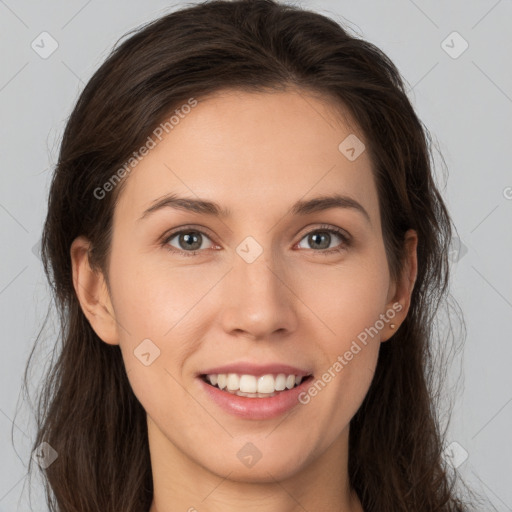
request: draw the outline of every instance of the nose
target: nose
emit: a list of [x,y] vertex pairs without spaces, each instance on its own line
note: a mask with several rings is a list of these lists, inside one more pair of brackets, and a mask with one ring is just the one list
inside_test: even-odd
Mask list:
[[236,253],[234,258],[233,267],[224,280],[221,317],[221,324],[224,330],[229,334],[248,337],[253,340],[262,339],[268,339],[277,335],[283,337],[295,330],[298,322],[297,309],[300,302],[293,292],[292,276],[276,261],[272,262],[270,257],[264,252],[256,260],[249,263]]

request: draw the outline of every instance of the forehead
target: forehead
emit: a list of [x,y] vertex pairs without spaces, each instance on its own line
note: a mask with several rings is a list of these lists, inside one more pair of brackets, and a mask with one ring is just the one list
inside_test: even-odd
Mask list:
[[354,136],[364,144],[364,137],[348,112],[343,110],[340,104],[296,90],[283,92],[251,93],[240,91],[222,91],[203,99],[185,115],[181,115],[178,122],[139,162],[128,176],[116,210],[117,217],[135,221],[154,200],[167,193],[176,192],[183,195],[214,200],[240,216],[253,216],[256,212],[260,218],[282,213],[282,209],[300,199],[334,193],[347,194],[362,203],[372,218],[378,215],[376,190],[368,152],[364,151],[354,160],[350,160],[343,151]]

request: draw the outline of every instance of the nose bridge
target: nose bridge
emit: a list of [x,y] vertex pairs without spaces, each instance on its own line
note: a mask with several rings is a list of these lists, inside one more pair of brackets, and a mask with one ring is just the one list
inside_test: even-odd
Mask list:
[[236,249],[236,253],[233,264],[233,276],[236,280],[239,300],[246,301],[265,301],[260,305],[264,307],[266,303],[277,301],[281,303],[283,298],[282,279],[279,275],[280,262],[276,258],[272,256],[272,249],[268,246],[264,248],[252,237],[247,237]]
[[264,247],[252,237],[247,237],[237,246],[233,261],[233,268],[229,274],[226,291],[227,295],[223,315],[224,328],[228,330],[242,330],[255,337],[264,337],[279,329],[292,330],[296,322],[293,296],[285,285],[287,278],[280,261],[272,256],[273,250],[269,247]]
[[239,286],[245,287],[253,293],[249,294],[254,297],[261,293],[270,295],[275,298],[276,294],[279,294],[278,288],[282,286],[281,280],[278,272],[279,263],[276,259],[272,257],[272,252],[270,248],[262,249],[260,253],[251,243],[243,242],[237,249],[237,253],[234,258],[233,273],[238,279]]

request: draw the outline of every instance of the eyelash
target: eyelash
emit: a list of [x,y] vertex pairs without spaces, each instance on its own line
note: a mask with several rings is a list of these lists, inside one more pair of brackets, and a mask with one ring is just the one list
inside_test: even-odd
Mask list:
[[[337,235],[341,238],[342,242],[338,247],[328,249],[318,250],[310,249],[318,254],[328,255],[335,253],[340,253],[348,248],[351,244],[351,240],[341,229],[333,227],[329,225],[322,225],[304,234],[299,242],[310,234],[318,232],[325,232]],[[180,254],[187,257],[196,255],[205,250],[185,251],[177,249],[169,244],[169,241],[177,235],[184,233],[199,233],[209,238],[208,234],[192,226],[189,226],[170,233],[165,235],[161,243],[162,247],[171,252],[171,253]]]

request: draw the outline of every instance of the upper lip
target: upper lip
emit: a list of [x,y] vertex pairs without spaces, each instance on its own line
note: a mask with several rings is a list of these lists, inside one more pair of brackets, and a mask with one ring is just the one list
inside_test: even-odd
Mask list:
[[260,376],[268,374],[280,374],[293,375],[305,377],[312,374],[312,372],[307,370],[295,367],[290,365],[278,363],[264,364],[265,365],[246,362],[240,362],[209,368],[199,373],[199,375],[218,374],[227,374],[231,373],[238,374],[245,374],[257,376]]

